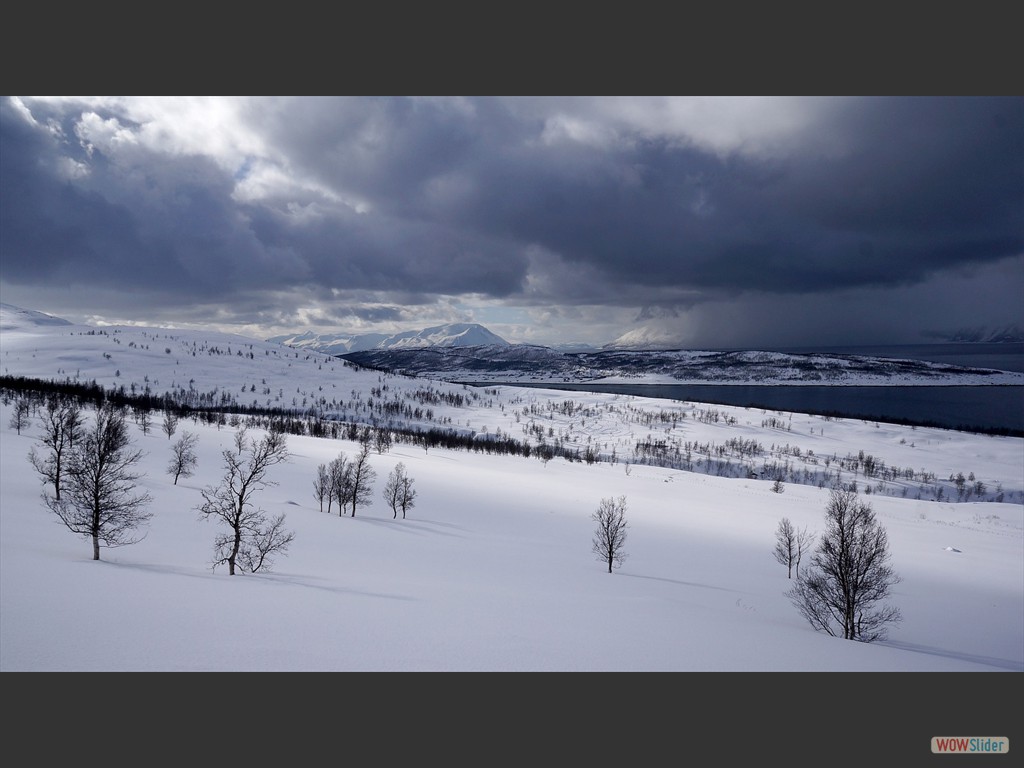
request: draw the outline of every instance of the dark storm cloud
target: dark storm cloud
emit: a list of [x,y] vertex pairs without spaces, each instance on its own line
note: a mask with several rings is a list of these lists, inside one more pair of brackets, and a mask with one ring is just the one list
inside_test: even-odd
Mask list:
[[294,167],[329,188],[372,202],[376,210],[396,215],[430,214],[431,220],[458,218],[459,211],[445,211],[442,189],[446,180],[462,177],[485,186],[498,181],[488,166],[488,158],[534,133],[534,126],[522,126],[496,100],[443,100],[358,97],[338,98],[290,99],[281,104],[257,103],[251,106],[252,117],[262,125],[270,142],[288,156]]
[[139,288],[176,297],[186,292],[202,297],[222,293],[235,281],[246,279],[244,265],[260,262],[264,253],[240,221],[230,198],[232,183],[211,161],[196,157],[168,158],[147,153],[129,166],[111,164],[101,151],[88,152],[74,136],[74,128],[65,121],[59,137],[25,123],[6,100],[0,107],[0,151],[4,159],[0,183],[4,212],[0,225],[4,254],[4,277],[15,283],[45,281],[76,285],[118,285],[129,290]]
[[[275,113],[275,140],[322,182],[347,191],[382,212],[489,236],[493,243],[537,244],[571,262],[600,269],[609,279],[644,286],[677,286],[722,291],[817,292],[860,286],[912,284],[951,266],[997,260],[1024,251],[1024,178],[1020,166],[1024,101],[1012,98],[881,98],[832,101],[804,129],[807,150],[778,154],[717,153],[670,137],[621,134],[606,146],[542,141],[546,122],[526,119],[502,99],[474,99],[455,103],[424,100],[318,100],[298,102],[292,111]],[[555,116],[564,104],[553,98],[542,103]]]
[[245,206],[252,231],[264,247],[292,255],[301,265],[304,274],[288,276],[295,282],[331,287],[393,291],[413,290],[440,293],[480,292],[495,296],[507,295],[518,288],[525,274],[526,260],[512,245],[469,231],[460,231],[444,225],[415,219],[398,219],[388,215],[342,212],[329,216],[298,220],[286,213],[257,205]]
[[[671,319],[684,308],[733,296],[811,294],[920,285],[939,276],[1024,254],[1024,98],[874,98],[779,100],[767,112],[724,127],[682,119],[661,103],[641,100],[359,98],[251,99],[238,112],[263,145],[240,160],[138,140],[145,127],[117,103],[101,107],[31,102],[32,124],[10,99],[0,105],[3,278],[7,285],[123,286],[137,303],[238,306],[245,317],[298,314],[303,295],[323,309],[323,317],[351,316],[370,321],[398,320],[403,293],[426,297],[474,295],[528,306],[611,303],[635,308],[637,320]],[[379,293],[360,309],[350,299],[360,291]]]
[[498,171],[503,183],[486,185],[475,212],[492,226],[505,226],[522,239],[538,242],[570,261],[598,266],[615,279],[651,286],[673,285],[712,289],[796,292],[844,289],[853,286],[913,283],[950,266],[1001,259],[1024,251],[1024,176],[1021,172],[1024,101],[1017,99],[879,99],[853,102],[813,128],[840,137],[838,149],[779,157],[719,156],[663,140],[642,140],[604,154],[536,152]]
[[342,206],[322,215],[302,216],[273,199],[240,203],[233,198],[236,178],[211,159],[194,155],[164,154],[140,146],[108,155],[103,147],[84,148],[74,134],[78,113],[61,114],[61,136],[26,122],[5,99],[0,130],[0,149],[4,158],[0,189],[3,193],[4,278],[14,283],[62,282],[86,286],[119,283],[128,288],[145,288],[170,303],[188,297],[202,301],[252,290],[274,290],[303,285],[358,289],[506,295],[520,286],[527,261],[514,245],[494,241],[485,233],[465,231],[422,219],[398,218],[386,210],[360,214]]

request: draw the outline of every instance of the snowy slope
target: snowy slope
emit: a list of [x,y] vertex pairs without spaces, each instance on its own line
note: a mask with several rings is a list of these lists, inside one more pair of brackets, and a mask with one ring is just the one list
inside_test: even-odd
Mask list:
[[[482,390],[356,369],[328,356],[215,333],[40,324],[5,311],[0,357],[4,376],[94,379],[106,386],[163,391],[173,385],[289,408],[323,398],[323,413],[383,423],[377,403],[431,397],[433,413],[407,423],[599,448],[606,457],[594,463],[419,447],[400,441],[370,460],[376,472],[373,503],[353,517],[321,512],[311,490],[317,465],[359,448],[350,440],[288,435],[290,461],[277,467],[258,503],[271,514],[285,513],[296,541],[271,572],[232,577],[209,568],[216,525],[198,519],[199,490],[218,481],[234,428],[184,419],[178,428],[199,435],[198,474],[173,485],[166,471],[172,441],[158,429],[131,425],[154,515],[142,543],[103,552],[101,563],[92,562],[89,544],[64,529],[39,501],[41,485],[26,457],[39,443],[38,420],[19,434],[10,426],[13,400],[0,404],[0,671],[35,670],[573,671],[1024,671],[1024,440],[946,431],[621,396],[498,387]],[[858,484],[888,532],[894,569],[903,577],[892,598],[905,617],[882,643],[860,644],[815,633],[788,601],[786,571],[770,555],[781,516],[820,532],[828,489],[824,472]],[[592,514],[602,497],[627,497],[630,527],[624,566],[609,575],[591,552]],[[401,460],[420,492],[407,520],[395,519],[380,496],[384,479]],[[770,479],[732,473],[757,442],[763,451],[752,463],[786,463],[785,492],[773,493]],[[660,441],[692,451],[690,469],[648,462]],[[898,477],[868,476],[860,452],[901,471]],[[949,476],[973,474],[968,495],[958,498]]]
[[[2,309],[0,319],[7,327],[0,336],[0,375],[92,385],[136,395],[146,394],[191,406],[283,411],[299,416],[416,431],[443,430],[485,439],[501,437],[584,457],[590,452],[596,460],[654,464],[729,477],[783,475],[788,482],[816,485],[850,479],[865,471],[862,454],[885,471],[870,478],[879,493],[915,498],[1017,500],[1024,491],[1024,440],[887,424],[865,431],[858,420],[773,413],[766,410],[616,395],[497,386],[481,388],[366,369],[331,356],[223,333],[124,326],[53,325]],[[471,348],[470,353],[491,349],[527,365],[546,348],[513,345],[507,348]],[[954,478],[959,473],[969,480],[970,493],[958,492]],[[459,355],[466,350],[425,349],[421,355]]]
[[15,331],[22,328],[28,328],[36,326],[64,326],[72,324],[67,320],[44,313],[32,310],[28,310],[5,303],[0,303],[0,331]]

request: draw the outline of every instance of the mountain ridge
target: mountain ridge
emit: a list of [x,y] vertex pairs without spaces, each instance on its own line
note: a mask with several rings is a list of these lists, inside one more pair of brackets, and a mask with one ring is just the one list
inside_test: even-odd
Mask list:
[[509,342],[478,323],[450,323],[417,330],[404,331],[389,335],[381,333],[356,334],[336,333],[318,334],[312,331],[274,336],[265,341],[319,352],[336,356],[346,353],[390,349],[420,349],[430,347],[450,347],[494,345],[501,346],[512,346]]
[[1024,373],[950,365],[924,361],[842,354],[798,354],[756,350],[734,351],[670,350],[604,350],[593,352],[561,352],[544,346],[514,345],[507,347],[485,345],[476,347],[367,350],[341,355],[342,359],[369,368],[439,380],[478,383],[593,383],[819,385],[939,385],[1024,384]]

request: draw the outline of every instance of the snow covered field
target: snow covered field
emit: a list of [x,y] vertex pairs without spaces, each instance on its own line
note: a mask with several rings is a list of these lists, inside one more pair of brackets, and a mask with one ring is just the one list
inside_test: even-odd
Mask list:
[[[40,501],[41,483],[26,456],[39,443],[36,419],[19,435],[10,425],[13,401],[0,407],[0,671],[1024,671],[1024,439],[717,407],[719,420],[701,420],[702,405],[678,403],[674,426],[668,403],[637,398],[502,388],[482,391],[353,369],[338,361],[240,337],[140,328],[96,329],[36,323],[6,311],[2,321],[2,374],[89,382],[140,389],[228,393],[301,409],[320,397],[325,410],[349,418],[374,419],[369,399],[407,399],[425,388],[466,398],[440,402],[419,423],[528,438],[520,427],[532,420],[571,446],[600,442],[603,454],[618,446],[617,460],[577,461],[428,448],[400,440],[370,459],[377,476],[372,502],[353,517],[321,512],[311,490],[317,465],[359,451],[354,441],[289,434],[290,461],[271,470],[272,485],[255,500],[271,514],[285,513],[296,540],[272,571],[234,576],[210,568],[216,524],[199,518],[200,489],[218,481],[235,428],[183,418],[177,430],[197,433],[200,461],[196,474],[173,485],[166,469],[172,444],[155,413],[148,434],[132,423],[134,444],[145,452],[140,486],[153,496],[147,537],[138,544],[104,551],[94,563],[89,543],[66,530]],[[801,470],[865,451],[892,466],[913,467],[917,480],[865,481],[863,463],[842,473],[843,481],[892,486],[865,495],[888,533],[893,567],[902,578],[891,599],[905,617],[883,641],[865,645],[814,632],[786,597],[787,571],[772,558],[775,528],[782,517],[821,532],[829,487],[787,478],[783,493],[773,493],[769,479],[645,464],[626,449],[667,430],[698,445],[741,439],[800,448]],[[628,499],[627,560],[612,574],[591,554],[592,514],[604,497]],[[384,479],[401,460],[420,494],[407,519],[395,519],[381,496]],[[985,489],[958,502],[954,485],[939,502],[921,474],[972,473]],[[570,398],[578,407],[555,408]]]

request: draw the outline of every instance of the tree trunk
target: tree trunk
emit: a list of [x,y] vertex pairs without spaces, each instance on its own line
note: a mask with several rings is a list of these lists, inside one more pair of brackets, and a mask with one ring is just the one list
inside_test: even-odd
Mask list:
[[237,526],[234,531],[234,541],[232,551],[228,559],[229,575],[235,575],[235,567],[236,559],[240,548],[241,530]]
[[91,529],[93,545],[93,560],[100,560],[99,547],[100,518],[99,511],[99,503],[94,493],[92,502],[93,510],[92,509]]

